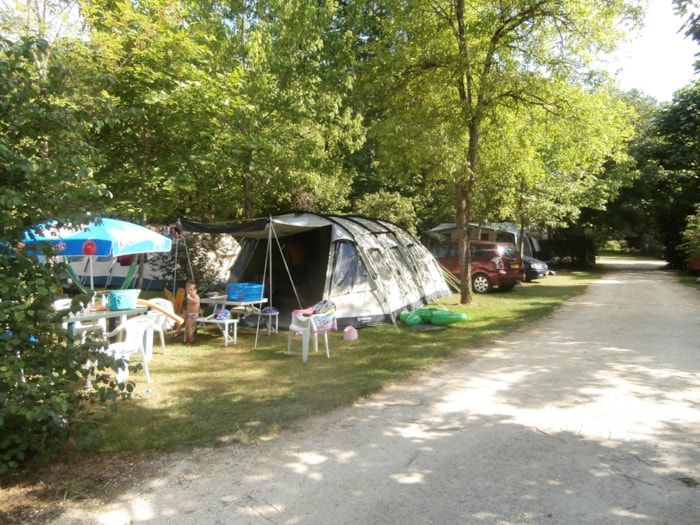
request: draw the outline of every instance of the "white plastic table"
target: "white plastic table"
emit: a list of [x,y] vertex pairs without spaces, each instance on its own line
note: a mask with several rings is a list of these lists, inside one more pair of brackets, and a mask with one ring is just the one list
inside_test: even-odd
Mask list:
[[[196,323],[208,323],[215,324],[221,329],[226,347],[230,341],[235,345],[237,341],[237,327],[241,316],[250,315],[267,315],[262,313],[260,307],[267,302],[267,298],[262,298],[257,300],[245,301],[240,301],[230,300],[225,296],[215,296],[200,299],[200,303],[204,305],[210,305],[213,309],[210,315],[196,318]],[[224,319],[217,319],[218,312],[225,308],[230,309],[232,317]],[[272,325],[268,322],[268,334],[272,329]]]
[[69,336],[73,339],[77,337],[75,324],[79,322],[95,321],[100,319],[119,318],[121,323],[125,322],[127,317],[131,316],[144,314],[149,310],[146,306],[123,310],[112,310],[106,309],[65,316],[62,320],[66,323]]

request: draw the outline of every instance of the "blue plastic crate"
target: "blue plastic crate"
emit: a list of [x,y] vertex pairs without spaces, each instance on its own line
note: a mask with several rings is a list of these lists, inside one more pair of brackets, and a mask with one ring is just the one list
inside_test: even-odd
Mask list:
[[227,285],[227,299],[233,301],[253,301],[262,299],[263,295],[263,285],[254,283],[235,283]]

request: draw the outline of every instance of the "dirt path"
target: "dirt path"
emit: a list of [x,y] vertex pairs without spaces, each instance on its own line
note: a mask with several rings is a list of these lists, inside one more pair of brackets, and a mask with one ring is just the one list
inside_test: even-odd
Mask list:
[[70,507],[56,523],[61,524],[334,524],[671,524],[700,524],[700,405],[700,291],[681,286],[654,265],[620,266],[551,316],[497,342],[477,361],[459,358],[407,384],[398,385],[355,406],[306,422],[303,428],[285,432],[273,440],[250,447],[199,451],[161,468],[161,474],[102,507]]

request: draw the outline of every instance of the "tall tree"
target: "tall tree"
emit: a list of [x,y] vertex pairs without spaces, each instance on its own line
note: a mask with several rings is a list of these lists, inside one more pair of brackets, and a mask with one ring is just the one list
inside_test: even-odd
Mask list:
[[592,210],[587,213],[594,226],[598,242],[624,240],[628,247],[641,250],[645,254],[659,255],[659,237],[652,211],[655,198],[652,188],[659,172],[659,165],[653,158],[657,148],[658,138],[655,132],[655,117],[659,110],[659,103],[652,97],[647,96],[636,90],[623,95],[635,112],[633,121],[635,132],[629,144],[629,165],[606,164],[606,171],[626,170],[634,176],[627,179],[616,196],[608,202],[603,210]]
[[[505,0],[474,4],[459,0],[434,2],[392,3],[383,6],[381,21],[373,8],[364,11],[374,32],[359,39],[366,50],[365,77],[383,97],[377,100],[384,118],[374,128],[379,140],[378,164],[390,167],[393,162],[413,163],[410,172],[449,181],[454,185],[457,224],[460,228],[460,262],[462,270],[462,302],[471,301],[469,255],[466,228],[481,188],[488,180],[503,177],[501,173],[487,171],[489,149],[483,141],[496,137],[506,115],[520,114],[527,119],[529,110],[546,112],[551,123],[568,120],[573,128],[577,120],[586,117],[578,111],[587,104],[573,103],[607,90],[603,75],[596,74],[591,67],[593,57],[612,49],[619,35],[615,25],[622,19],[633,19],[641,14],[637,3],[616,1]],[[575,166],[571,184],[594,183],[593,177],[581,175],[581,166]],[[589,156],[585,142],[579,144],[579,157]],[[620,143],[608,136],[608,153]],[[596,108],[603,114],[616,108],[615,104]],[[572,173],[560,171],[555,176],[572,179]]]
[[83,14],[90,30],[86,53],[74,67],[82,67],[85,82],[100,86],[110,95],[113,106],[113,116],[101,132],[97,142],[107,161],[102,177],[115,196],[112,212],[144,223],[170,221],[177,212],[208,209],[215,201],[214,195],[223,184],[213,173],[202,177],[202,161],[209,153],[211,119],[229,106],[236,104],[235,77],[210,75],[212,57],[207,45],[207,36],[200,21],[193,20],[188,5],[169,0],[104,2],[97,0],[85,4]]
[[24,231],[33,226],[52,220],[72,220],[101,207],[107,193],[104,186],[95,181],[94,170],[99,164],[97,152],[88,140],[96,124],[94,108],[102,102],[98,100],[87,101],[82,98],[82,92],[71,83],[69,71],[62,64],[48,62],[46,56],[51,54],[49,42],[32,37],[27,37],[15,42],[0,39],[0,168],[3,184],[1,189],[3,218],[0,241],[21,239]]
[[[328,210],[342,207],[347,189],[344,155],[362,141],[362,127],[342,99],[351,85],[352,72],[346,56],[349,43],[333,28],[336,5],[286,1],[213,3],[206,0],[188,4],[167,0],[140,2],[107,2],[95,0],[84,11],[91,30],[91,42],[97,79],[107,79],[115,105],[121,112],[101,136],[106,156],[110,159],[109,182],[119,202],[120,214],[161,221],[183,215],[205,220],[232,220],[291,207]],[[140,186],[143,190],[134,196],[133,188]]]
[[652,159],[658,167],[652,188],[655,216],[659,233],[667,251],[666,256],[671,264],[682,268],[686,254],[678,247],[682,242],[682,233],[686,225],[687,217],[693,214],[696,206],[700,201],[700,144],[698,140],[700,133],[700,81],[675,92],[672,102],[663,106],[655,118],[656,146],[652,153]]
[[268,213],[291,208],[296,209],[337,211],[343,208],[352,174],[345,166],[345,156],[356,149],[363,139],[363,128],[345,100],[353,85],[351,40],[338,28],[339,8],[335,2],[273,0],[266,2],[231,2],[226,16],[230,19],[229,57],[241,65],[241,83],[244,102],[242,109],[225,122],[234,132],[225,147],[237,159],[232,168],[244,182],[244,189],[251,185],[255,189],[244,194],[248,209]]
[[[572,94],[567,105],[554,117],[544,108],[535,106],[500,118],[501,126],[495,130],[498,136],[484,140],[487,152],[481,156],[487,173],[500,173],[500,177],[486,179],[480,193],[498,197],[496,204],[490,203],[481,208],[479,215],[482,219],[499,220],[514,220],[523,229],[530,227],[537,229],[552,228],[576,222],[582,208],[604,209],[607,203],[633,175],[628,161],[627,148],[632,135],[634,112],[625,98],[615,93],[602,92],[578,96]],[[567,112],[571,118],[564,118]]]

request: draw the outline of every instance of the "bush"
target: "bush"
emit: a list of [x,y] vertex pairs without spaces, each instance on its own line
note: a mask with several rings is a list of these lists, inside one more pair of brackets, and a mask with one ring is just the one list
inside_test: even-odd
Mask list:
[[682,234],[683,242],[680,247],[685,253],[687,257],[687,261],[700,257],[700,203],[696,207],[696,213],[687,217],[686,227]]
[[13,42],[0,37],[0,207],[0,366],[0,474],[30,459],[47,460],[63,448],[71,438],[79,448],[91,443],[99,414],[110,407],[113,401],[129,393],[105,378],[98,379],[95,392],[84,392],[85,364],[90,346],[69,345],[51,305],[60,290],[57,269],[21,247],[21,240],[27,228],[53,220],[80,223],[87,209],[97,212],[108,194],[104,186],[94,181],[92,174],[97,161],[87,139],[100,123],[100,117],[87,111],[85,107],[97,107],[98,99],[92,99],[76,88],[71,75],[61,64],[52,62],[56,55],[45,40],[28,38]]
[[[113,374],[99,374],[93,382],[94,389],[89,392],[84,389],[87,372],[85,364],[89,354],[99,342],[80,345],[70,344],[59,320],[65,313],[53,312],[52,301],[61,291],[57,277],[58,271],[50,264],[42,264],[37,257],[20,252],[0,255],[0,272],[5,278],[0,284],[0,319],[4,320],[0,339],[0,474],[29,460],[48,461],[70,441],[78,448],[88,447],[96,437],[96,414],[110,408],[115,400],[128,397],[132,385],[118,387],[112,379]],[[116,368],[116,363],[103,362],[100,369]]]

